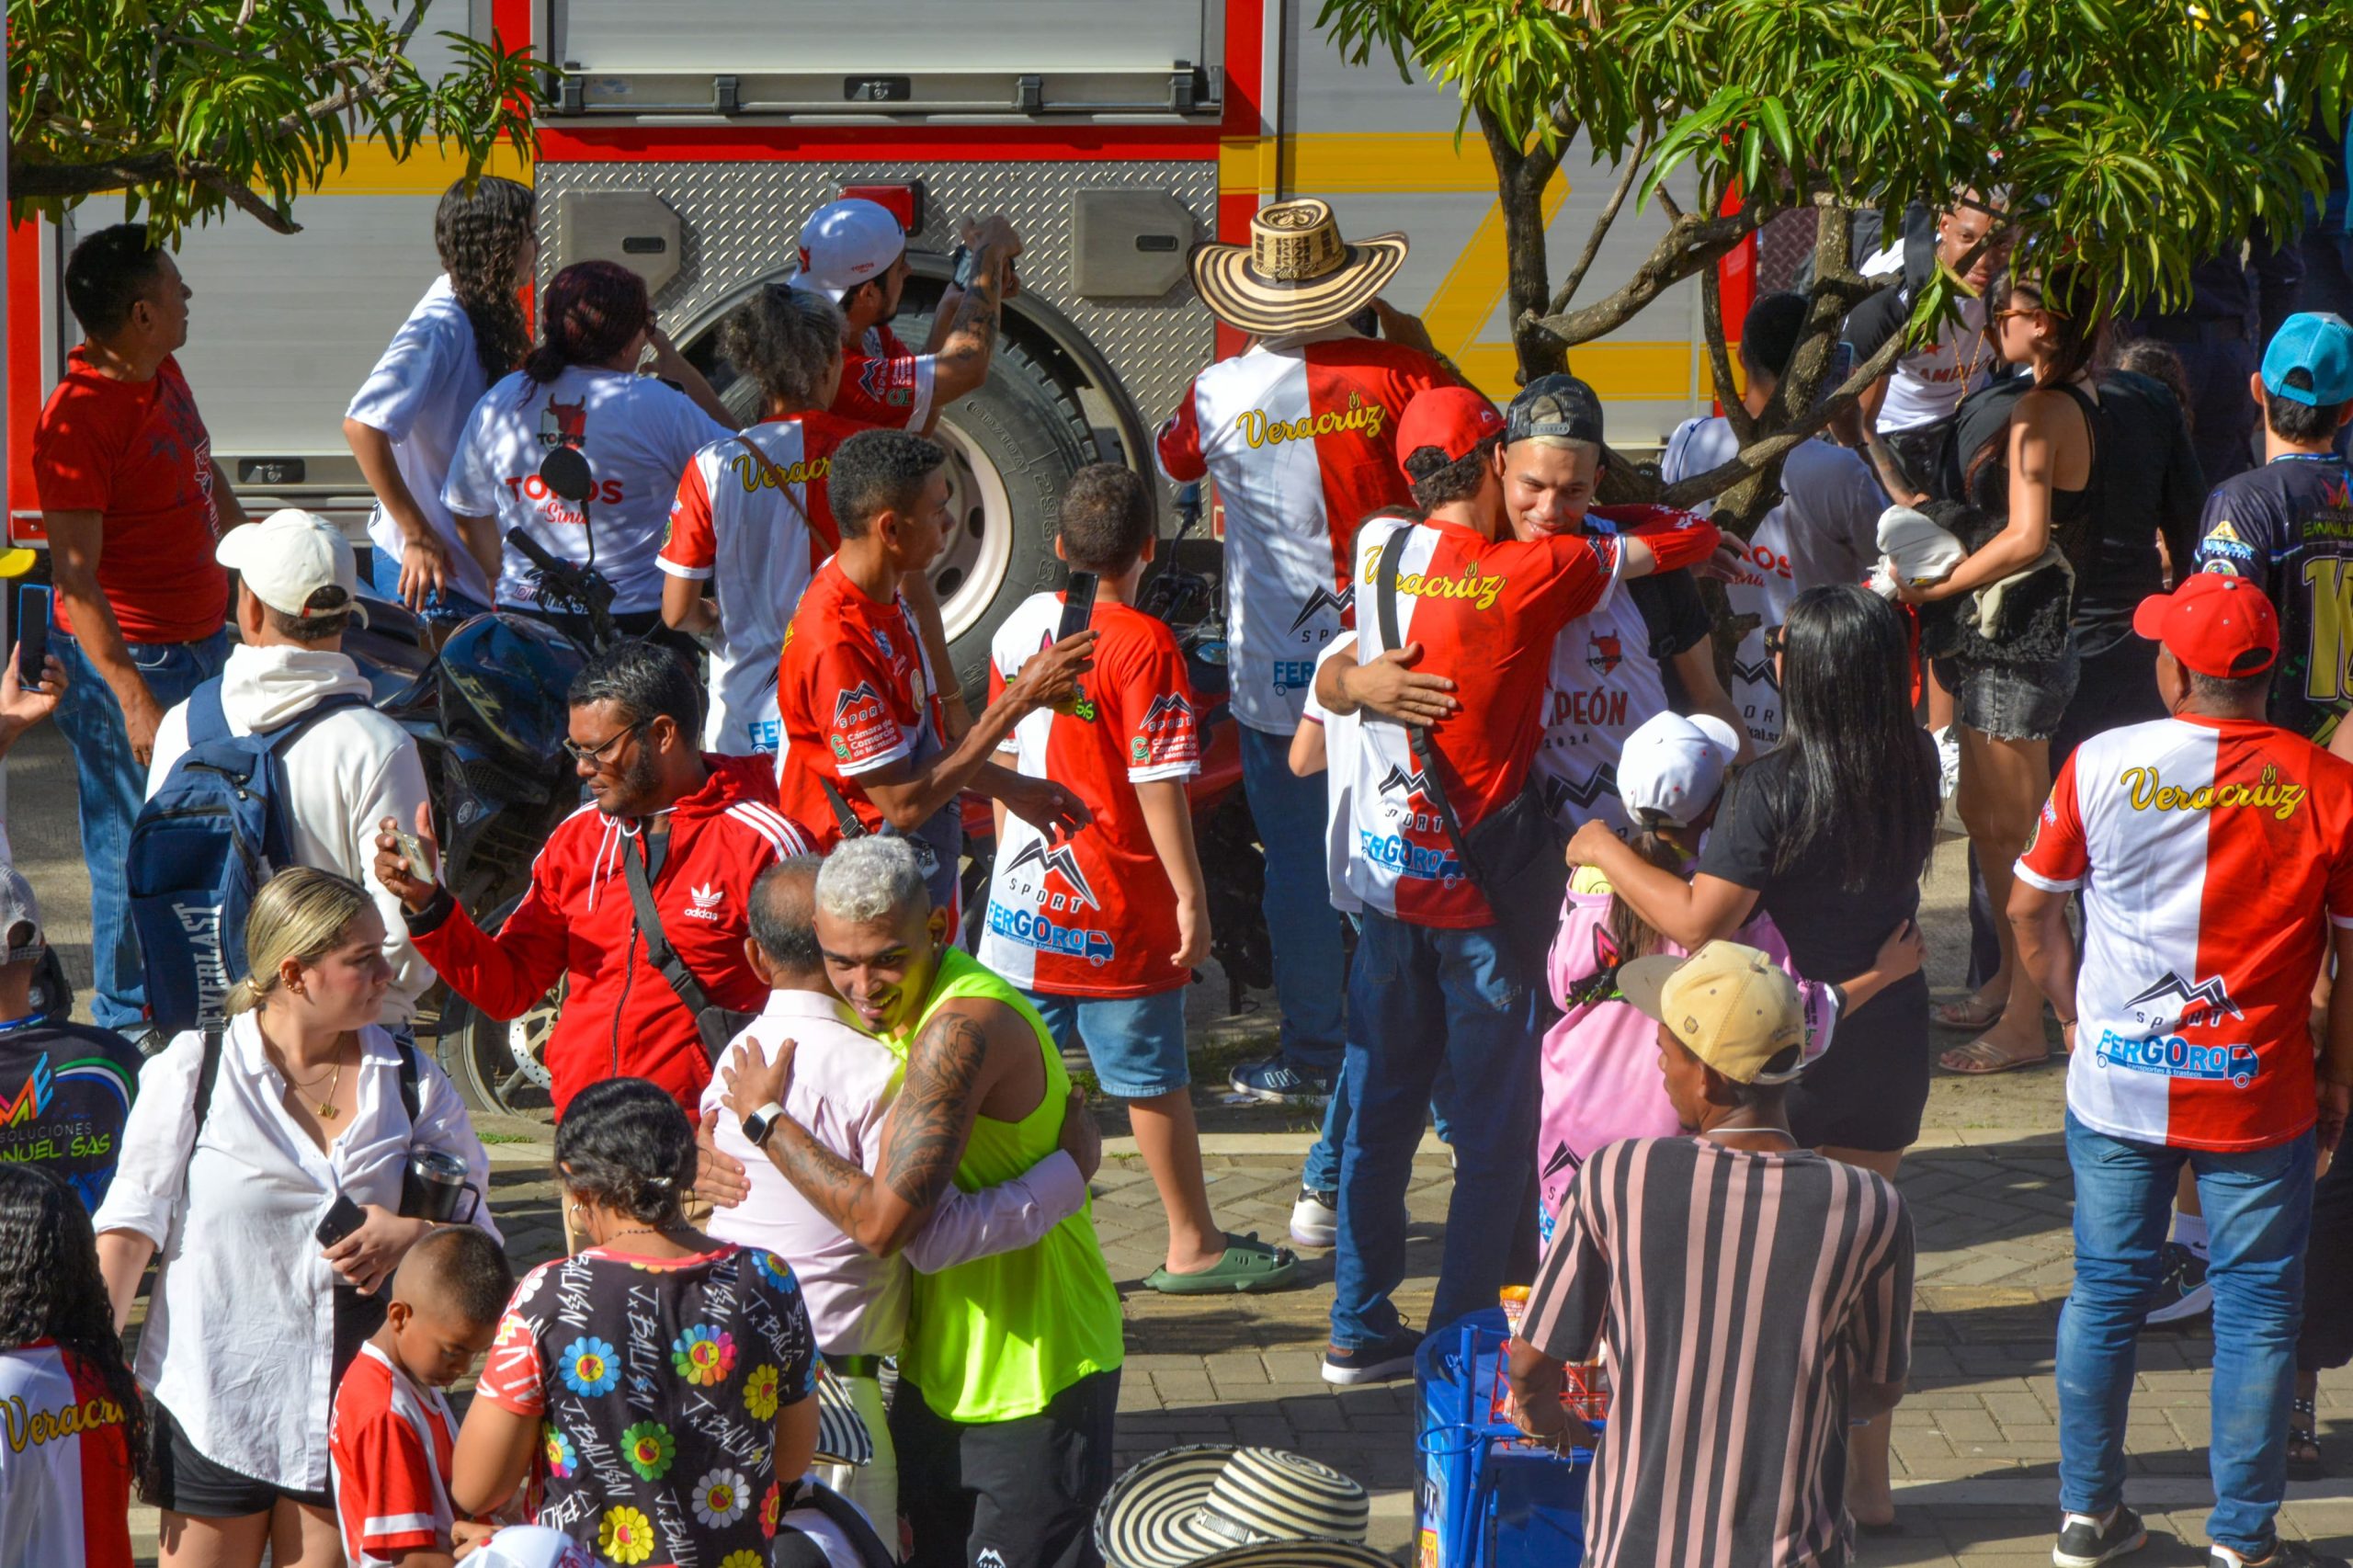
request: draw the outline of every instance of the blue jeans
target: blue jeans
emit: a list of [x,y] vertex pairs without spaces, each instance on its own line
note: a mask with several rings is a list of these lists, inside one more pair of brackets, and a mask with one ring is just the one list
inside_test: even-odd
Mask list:
[[[1355,1110],[1350,1078],[1345,1063],[1336,1076],[1319,1136],[1307,1153],[1302,1169],[1302,1185],[1319,1193],[1335,1193],[1339,1184],[1342,1151]],[[1453,1089],[1445,1067],[1441,1065],[1430,1103],[1431,1117],[1440,1140],[1451,1144],[1453,1137],[1449,1109]]]
[[[451,587],[428,593],[421,618],[430,622],[451,625],[489,611],[491,608]],[[397,602],[404,602],[399,587],[402,566],[402,554],[371,547],[370,584],[380,597]]]
[[1390,1299],[1404,1276],[1407,1194],[1413,1156],[1441,1067],[1451,1074],[1456,1170],[1430,1325],[1443,1325],[1495,1301],[1515,1260],[1534,1263],[1539,1087],[1539,995],[1515,981],[1491,927],[1457,931],[1418,926],[1369,910],[1364,913],[1350,987],[1351,1035],[1345,1056],[1352,1105],[1343,1143],[1332,1343],[1344,1350],[1373,1344],[1398,1332],[1403,1324]]
[[2061,1316],[2056,1348],[2062,1507],[2070,1512],[2100,1515],[2123,1500],[2125,1425],[2143,1312],[2159,1277],[2158,1255],[2169,1225],[2178,1170],[2187,1163],[2193,1174],[2209,1228],[2214,1359],[2211,1393],[2210,1467],[2217,1503],[2207,1522],[2210,1539],[2251,1558],[2268,1551],[2285,1485],[2285,1424],[2290,1402],[2315,1169],[2313,1134],[2256,1151],[2220,1153],[2116,1140],[2088,1128],[2068,1115],[2066,1146],[2075,1184],[2075,1282]]
[[[91,872],[94,986],[91,1016],[99,1028],[135,1032],[144,1026],[145,1009],[142,959],[128,914],[124,872],[131,828],[146,793],[147,769],[133,755],[119,703],[74,637],[53,632],[50,647],[64,665],[69,684],[54,717],[74,756],[81,844]],[[199,642],[163,644],[127,643],[128,652],[157,704],[167,710],[184,701],[199,684],[221,673],[228,652],[226,629]]]
[[1266,859],[1263,906],[1271,941],[1275,984],[1281,1018],[1279,1040],[1282,1056],[1293,1068],[1328,1074],[1338,1069],[1343,1054],[1342,996],[1345,976],[1339,915],[1331,907],[1326,851],[1327,801],[1324,781],[1319,777],[1299,778],[1289,770],[1290,738],[1239,724],[1245,790]]

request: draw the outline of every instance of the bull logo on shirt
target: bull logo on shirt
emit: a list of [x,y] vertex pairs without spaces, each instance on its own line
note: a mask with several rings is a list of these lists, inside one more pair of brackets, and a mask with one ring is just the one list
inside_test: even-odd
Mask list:
[[1312,413],[1293,420],[1280,419],[1261,409],[1245,410],[1235,416],[1235,426],[1243,440],[1254,449],[1288,441],[1309,440],[1317,437],[1356,433],[1370,440],[1379,441],[1390,415],[1381,403],[1365,402],[1359,393],[1351,392],[1346,409]]
[[2219,1023],[2223,1017],[2244,1017],[2242,1010],[2229,994],[2223,977],[2217,975],[2193,984],[2175,971],[2168,970],[2161,978],[2124,1003],[2125,1009],[2138,1021],[2152,1028],[2185,1029]]
[[1606,677],[1613,673],[1622,660],[1621,639],[1615,633],[1589,633],[1586,663],[1597,674]]
[[1067,904],[1059,894],[1052,903],[1057,913],[1065,907],[1100,907],[1080,869],[1073,846],[1068,841],[1050,846],[1042,840],[1033,840],[1016,854],[1006,869],[1009,877],[1017,877],[1025,866],[1036,866],[1040,880],[1058,872],[1071,890]]
[[1313,618],[1327,610],[1337,618],[1345,619],[1352,608],[1353,586],[1344,587],[1336,591],[1319,585],[1305,602],[1290,624],[1290,631],[1293,635],[1301,632]]
[[551,449],[560,447],[581,448],[585,446],[586,401],[585,397],[569,404],[551,399],[542,409],[539,438],[541,445]]

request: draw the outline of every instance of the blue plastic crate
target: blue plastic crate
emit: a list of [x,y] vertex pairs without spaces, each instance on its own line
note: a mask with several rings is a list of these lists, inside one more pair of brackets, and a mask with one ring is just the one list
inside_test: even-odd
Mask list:
[[1583,1556],[1582,1505],[1592,1453],[1581,1449],[1565,1455],[1517,1444],[1523,1434],[1508,1424],[1488,1420],[1507,1330],[1501,1308],[1485,1309],[1427,1337],[1416,1358],[1420,1473],[1416,1492],[1416,1547],[1419,1568],[1576,1568]]

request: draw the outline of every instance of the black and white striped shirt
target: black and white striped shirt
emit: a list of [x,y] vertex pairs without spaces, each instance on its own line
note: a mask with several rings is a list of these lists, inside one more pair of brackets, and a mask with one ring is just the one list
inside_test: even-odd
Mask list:
[[1586,1498],[1586,1562],[1593,1568],[1781,1568],[1847,1563],[1853,1541],[1844,1502],[1849,1387],[1897,1381],[1907,1369],[1914,1249],[1910,1221],[1892,1185],[1874,1174],[1803,1152],[1760,1153],[1682,1138],[1620,1142],[1596,1152],[1581,1171],[1532,1293],[1521,1331],[1534,1346],[1562,1361],[1586,1361],[1603,1340],[1613,1398]]

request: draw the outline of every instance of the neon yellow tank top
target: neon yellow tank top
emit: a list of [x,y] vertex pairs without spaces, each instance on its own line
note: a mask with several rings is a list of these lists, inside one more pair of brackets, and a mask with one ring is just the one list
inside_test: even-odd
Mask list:
[[[940,1416],[962,1423],[995,1422],[1039,1414],[1059,1392],[1084,1377],[1120,1367],[1123,1360],[1122,1312],[1091,1222],[1091,1201],[1029,1248],[961,1264],[935,1275],[915,1274],[909,1330],[900,1367]],[[945,953],[924,1013],[905,1038],[911,1042],[939,1006],[951,999],[983,996],[1018,1011],[1038,1040],[1045,1069],[1045,1091],[1037,1108],[1016,1124],[978,1117],[953,1179],[960,1189],[972,1192],[1019,1176],[1056,1149],[1070,1081],[1060,1053],[1039,1015],[1012,985],[958,949]]]

